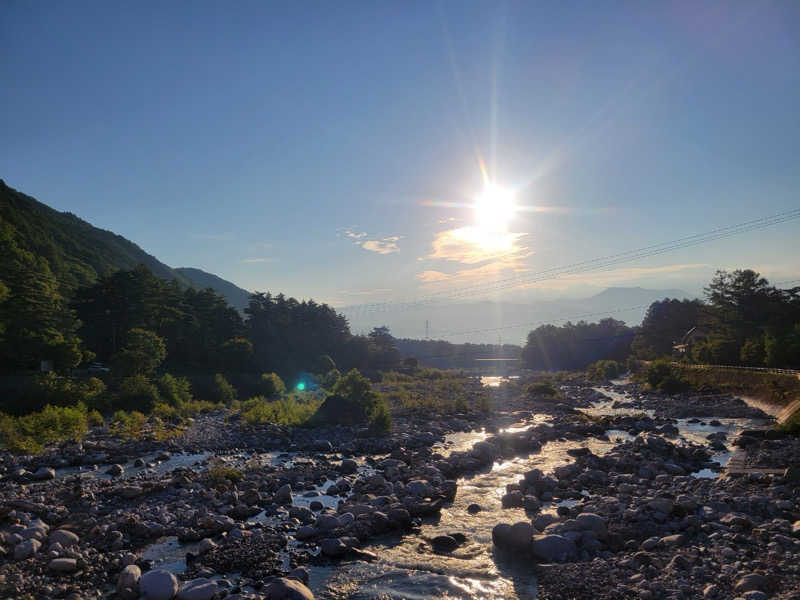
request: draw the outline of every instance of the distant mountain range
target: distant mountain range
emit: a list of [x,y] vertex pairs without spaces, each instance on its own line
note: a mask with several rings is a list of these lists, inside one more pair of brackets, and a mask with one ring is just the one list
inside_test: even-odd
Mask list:
[[364,331],[376,325],[387,325],[394,336],[420,339],[426,336],[426,321],[429,339],[443,339],[456,343],[523,343],[529,331],[545,323],[560,325],[567,321],[597,321],[608,316],[623,321],[630,325],[639,325],[650,303],[667,298],[691,298],[695,296],[679,289],[647,289],[639,287],[612,287],[590,297],[532,301],[528,303],[485,301],[465,303],[436,303],[411,310],[380,313],[348,309],[343,310],[355,332]]
[[47,259],[50,267],[59,282],[63,294],[69,296],[78,287],[91,284],[99,278],[119,270],[131,269],[140,264],[144,264],[158,277],[169,280],[176,280],[183,286],[190,286],[200,289],[210,287],[227,299],[230,304],[241,311],[246,305],[249,292],[217,276],[195,268],[172,268],[146,252],[136,244],[117,234],[96,227],[69,212],[60,212],[8,186],[0,178],[0,219],[10,224],[17,231],[17,241],[24,249]]

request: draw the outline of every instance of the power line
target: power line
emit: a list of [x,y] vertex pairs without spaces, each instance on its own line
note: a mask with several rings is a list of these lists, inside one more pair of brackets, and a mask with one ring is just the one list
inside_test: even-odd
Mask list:
[[681,238],[632,250],[547,269],[521,277],[515,277],[498,280],[485,284],[478,284],[454,290],[435,293],[415,301],[378,303],[357,305],[342,308],[341,311],[356,309],[361,313],[386,312],[397,310],[412,310],[445,299],[462,298],[556,278],[562,275],[576,274],[605,269],[612,266],[677,250],[769,227],[800,218],[800,208]]

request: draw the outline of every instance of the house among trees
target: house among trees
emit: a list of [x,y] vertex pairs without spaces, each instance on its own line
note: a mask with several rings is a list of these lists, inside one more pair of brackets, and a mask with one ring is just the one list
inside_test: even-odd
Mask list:
[[673,353],[679,356],[690,356],[691,354],[692,347],[695,343],[703,341],[708,337],[709,333],[705,327],[701,326],[694,326],[685,333],[680,343],[673,345]]

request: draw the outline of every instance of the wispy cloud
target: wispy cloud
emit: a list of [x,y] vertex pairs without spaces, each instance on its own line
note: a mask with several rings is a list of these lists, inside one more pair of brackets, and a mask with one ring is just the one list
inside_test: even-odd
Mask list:
[[206,240],[217,241],[231,241],[235,239],[235,235],[228,233],[216,233],[204,234],[194,233],[192,237]]
[[523,258],[532,254],[518,242],[527,234],[521,233],[488,231],[477,227],[462,227],[438,232],[432,243],[432,252],[427,258],[445,260],[470,264],[476,264],[486,261],[506,257],[512,257]]
[[703,275],[712,268],[710,264],[700,263],[687,263],[685,264],[675,264],[650,267],[626,267],[594,272],[570,274],[563,275],[539,282],[523,283],[511,289],[522,290],[534,287],[562,291],[578,285],[603,287],[625,283],[633,283],[649,277],[656,277],[662,279],[684,280],[685,278]]
[[355,244],[366,250],[384,255],[399,252],[398,242],[403,237],[395,235],[381,238],[371,239],[365,239],[369,237],[366,232],[356,232],[349,230],[342,230],[341,235],[353,240]]
[[342,296],[368,296],[373,295],[390,293],[393,290],[390,288],[377,288],[375,289],[365,290],[351,291],[347,291],[343,290],[336,293]]
[[269,257],[255,257],[249,258],[242,259],[241,263],[261,263],[272,262],[276,259]]

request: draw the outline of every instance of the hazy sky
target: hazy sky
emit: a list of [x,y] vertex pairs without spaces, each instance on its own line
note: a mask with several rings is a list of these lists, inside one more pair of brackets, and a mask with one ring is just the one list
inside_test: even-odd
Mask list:
[[[373,2],[45,2],[4,0],[0,5],[0,175],[11,186],[129,238],[171,266],[196,266],[252,290],[279,291],[341,305],[406,300],[471,288],[479,297],[492,282],[707,231],[800,206],[800,3],[794,2]],[[699,289],[716,268],[754,267],[776,280],[800,277],[800,220],[733,238],[504,292],[507,300],[587,294],[609,285]],[[518,210],[506,221],[500,208],[477,219],[473,204],[484,188],[481,160],[494,183],[512,191]]]

